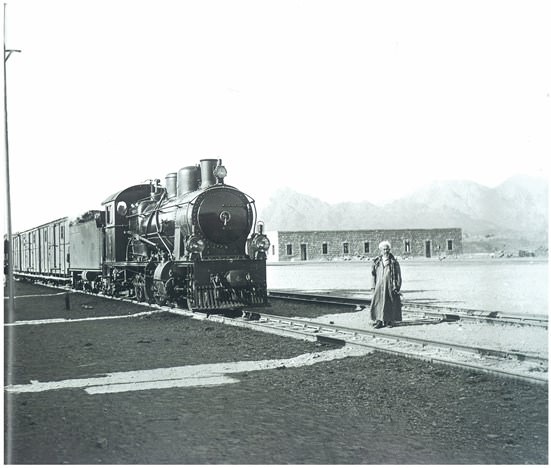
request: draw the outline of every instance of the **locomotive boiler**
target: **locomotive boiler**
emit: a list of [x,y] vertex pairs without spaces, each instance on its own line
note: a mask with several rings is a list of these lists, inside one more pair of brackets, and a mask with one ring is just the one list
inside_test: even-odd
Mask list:
[[236,188],[225,184],[226,170],[219,159],[202,159],[199,166],[188,166],[166,176],[164,188],[157,179],[147,184],[135,185],[113,195],[103,202],[104,210],[98,222],[104,233],[104,256],[101,272],[83,272],[80,276],[85,284],[99,284],[104,293],[114,296],[127,289],[139,300],[162,304],[173,303],[195,310],[234,309],[267,305],[266,256],[270,243],[263,231],[262,222],[256,222],[255,200]]

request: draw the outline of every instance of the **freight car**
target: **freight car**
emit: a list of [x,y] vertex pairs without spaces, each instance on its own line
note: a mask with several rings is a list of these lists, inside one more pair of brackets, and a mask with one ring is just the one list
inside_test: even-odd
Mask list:
[[23,276],[41,280],[47,280],[51,282],[66,282],[68,274],[69,250],[69,219],[64,217],[17,234],[12,235],[13,267],[15,276]]
[[243,307],[267,306],[266,253],[270,245],[262,222],[258,222],[254,199],[224,182],[227,172],[219,159],[202,159],[199,165],[185,167],[166,176],[164,187],[158,180],[129,187],[110,196],[102,204],[104,210],[90,211],[78,219],[63,218],[13,236],[14,262],[14,276],[58,282],[69,282],[76,289],[98,292],[111,296],[123,295],[162,305],[169,303],[195,310],[239,309]]

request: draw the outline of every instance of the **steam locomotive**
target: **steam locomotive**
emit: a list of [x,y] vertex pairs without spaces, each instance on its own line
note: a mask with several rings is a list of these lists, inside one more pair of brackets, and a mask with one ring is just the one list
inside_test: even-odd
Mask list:
[[158,180],[129,187],[108,197],[102,204],[104,209],[89,211],[75,221],[65,217],[12,236],[14,276],[56,282],[70,282],[75,289],[99,292],[109,296],[125,295],[160,305],[169,303],[194,310],[219,310],[267,306],[266,253],[270,246],[262,221],[258,223],[254,200],[238,189],[224,183],[227,172],[220,159],[202,159],[199,165],[185,167],[166,176],[164,188]]

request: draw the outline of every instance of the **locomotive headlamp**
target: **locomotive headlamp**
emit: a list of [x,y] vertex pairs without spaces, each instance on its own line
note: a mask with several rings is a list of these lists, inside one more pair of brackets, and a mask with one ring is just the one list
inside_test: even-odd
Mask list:
[[196,236],[192,236],[188,239],[187,244],[187,250],[192,253],[200,253],[204,250],[205,246],[205,244],[204,240]]
[[223,182],[223,179],[227,176],[227,172],[226,168],[222,165],[217,165],[219,166],[216,166],[213,172],[214,176],[216,177],[218,182]]
[[266,235],[260,234],[253,239],[253,248],[257,251],[261,251],[266,252],[269,248],[271,244]]

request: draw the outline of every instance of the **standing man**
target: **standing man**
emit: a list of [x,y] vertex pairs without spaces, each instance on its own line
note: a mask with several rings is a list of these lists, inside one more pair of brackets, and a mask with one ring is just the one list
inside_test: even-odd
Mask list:
[[386,241],[382,241],[379,245],[380,255],[374,259],[372,268],[373,284],[372,289],[373,293],[370,311],[371,318],[375,323],[374,328],[381,328],[385,326],[393,327],[395,321],[401,321],[402,317],[400,291],[402,281],[400,267],[398,262],[394,256],[390,253],[391,247],[390,242]]

